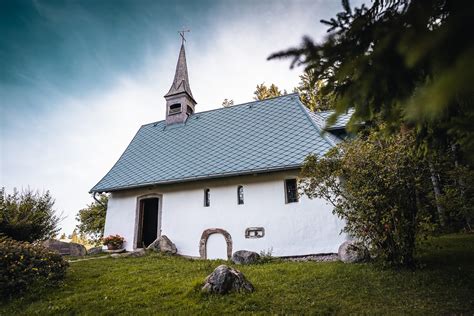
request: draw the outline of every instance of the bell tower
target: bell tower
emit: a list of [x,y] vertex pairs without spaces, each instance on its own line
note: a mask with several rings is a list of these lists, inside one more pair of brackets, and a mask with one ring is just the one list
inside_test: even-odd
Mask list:
[[190,115],[194,113],[197,102],[195,101],[190,88],[187,67],[184,44],[185,43],[184,32],[189,32],[184,30],[179,32],[182,38],[182,41],[177,64],[174,79],[170,89],[166,95],[164,96],[166,100],[166,124],[184,123]]

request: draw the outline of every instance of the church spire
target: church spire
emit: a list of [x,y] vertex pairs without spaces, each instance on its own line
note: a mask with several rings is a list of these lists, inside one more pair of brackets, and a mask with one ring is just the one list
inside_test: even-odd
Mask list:
[[171,87],[165,97],[171,96],[176,94],[185,92],[194,100],[190,87],[189,82],[187,66],[185,51],[184,44],[183,40],[181,47],[175,73],[174,79]]
[[194,99],[190,88],[188,74],[184,44],[185,41],[184,36],[184,32],[188,32],[183,30],[184,31],[179,32],[182,38],[182,41],[173,82],[168,92],[165,96],[167,109],[166,112],[166,124],[182,123],[185,122],[188,116],[194,113],[195,106],[197,103]]

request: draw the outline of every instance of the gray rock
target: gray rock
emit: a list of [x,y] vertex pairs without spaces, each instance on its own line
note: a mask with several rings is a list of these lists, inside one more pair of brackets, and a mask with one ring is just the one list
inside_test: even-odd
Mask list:
[[103,251],[102,247],[94,247],[87,250],[87,254],[92,255],[102,253]]
[[112,250],[107,249],[103,251],[107,253],[113,253],[111,254],[118,253],[122,253],[126,251],[126,249],[124,248],[120,249],[116,249]]
[[340,260],[345,263],[355,263],[363,261],[367,259],[368,255],[367,251],[364,247],[364,249],[360,248],[356,245],[354,241],[347,241],[343,243],[342,243],[339,248],[338,253],[339,260]]
[[236,264],[250,264],[255,263],[260,259],[260,255],[258,253],[250,251],[244,250],[239,250],[234,253],[231,260]]
[[207,293],[224,294],[231,292],[254,292],[254,287],[250,282],[246,280],[245,276],[239,271],[225,265],[220,265],[205,279],[205,283],[203,287],[202,286],[202,291]]
[[147,249],[151,249],[160,252],[172,254],[176,254],[177,253],[177,249],[175,245],[166,235],[162,235],[153,242],[147,247]]
[[132,257],[138,257],[145,256],[146,254],[146,253],[145,249],[138,249],[132,252],[128,253],[129,255],[127,256]]
[[57,240],[52,239],[48,239],[42,243],[43,246],[47,248],[55,251],[62,255],[77,256],[84,256],[88,253],[86,249],[83,245],[75,243],[62,242]]

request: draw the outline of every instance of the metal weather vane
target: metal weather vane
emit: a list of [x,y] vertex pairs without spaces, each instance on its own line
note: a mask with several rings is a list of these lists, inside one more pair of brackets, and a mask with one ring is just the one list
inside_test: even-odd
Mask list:
[[185,33],[188,32],[190,32],[189,28],[188,30],[184,29],[184,28],[183,26],[183,30],[179,31],[178,32],[182,39],[182,43],[183,45],[186,40],[185,37]]

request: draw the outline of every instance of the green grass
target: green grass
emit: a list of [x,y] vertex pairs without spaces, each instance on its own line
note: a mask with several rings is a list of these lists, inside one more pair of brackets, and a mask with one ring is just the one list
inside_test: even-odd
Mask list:
[[153,255],[139,258],[101,259],[72,263],[63,286],[32,294],[9,302],[0,307],[0,315],[47,314],[135,314],[139,315],[156,314],[224,314],[242,313],[308,314],[474,314],[474,235],[449,235],[433,239],[421,249],[418,257],[421,267],[415,271],[402,270],[398,271],[381,269],[369,264],[318,263],[312,262],[301,263],[280,262],[238,267],[255,286],[256,292],[249,294],[233,294],[222,296],[201,294],[199,290],[204,278],[223,262],[211,261],[197,261],[181,258]]

